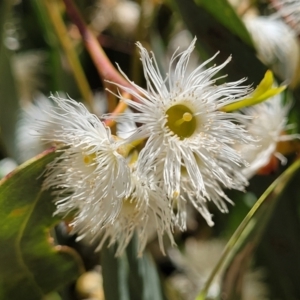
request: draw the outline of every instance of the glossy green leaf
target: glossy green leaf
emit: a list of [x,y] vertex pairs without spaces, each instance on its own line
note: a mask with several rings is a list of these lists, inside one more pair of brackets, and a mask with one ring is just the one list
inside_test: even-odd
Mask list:
[[261,240],[262,235],[275,208],[278,202],[286,200],[282,195],[284,191],[287,187],[291,180],[299,170],[300,166],[300,160],[298,160],[293,164],[280,176],[275,180],[257,201],[230,239],[220,259],[207,282],[206,286],[196,299],[200,300],[205,299],[211,284],[216,275],[226,268],[221,289],[221,294],[226,296],[226,300],[238,299],[242,299],[241,292],[241,285],[236,283],[243,279],[242,278],[248,266],[249,260],[252,256],[254,251]]
[[128,284],[127,286],[128,267],[126,255],[116,258],[114,254],[115,252],[114,247],[106,248],[106,244],[101,251],[101,261],[103,281],[103,287],[106,300],[112,300],[116,299],[123,300],[130,300],[129,293]]
[[55,209],[50,192],[46,191],[41,191],[41,187],[43,179],[42,174],[46,165],[56,157],[57,153],[51,150],[46,152],[22,165],[0,182],[0,287],[0,299],[17,299],[40,300],[44,295],[62,287],[78,276],[82,269],[79,256],[69,248],[64,246],[54,246],[48,230],[60,220],[56,217],[52,216]]
[[212,1],[208,0],[196,0],[195,2],[199,5],[201,5],[212,15],[225,27],[229,29],[231,32],[237,36],[247,44],[252,47],[254,47],[252,39],[246,28],[244,24],[234,10],[230,3],[226,0],[216,0]]
[[128,264],[130,267],[129,278],[128,278],[131,300],[163,300],[163,297],[159,278],[154,261],[149,252],[145,251],[142,257],[137,257],[138,253],[137,248],[137,240],[133,239],[129,245],[127,249],[127,254]]
[[144,252],[143,257],[137,257],[137,253],[135,240],[130,242],[125,253],[120,257],[117,258],[113,256],[115,252],[112,246],[110,249],[105,248],[101,250],[101,260],[103,279],[103,283],[106,300],[113,300],[117,299],[124,300],[160,300],[164,299],[162,292],[161,285],[155,264],[148,252]]
[[224,0],[213,1],[209,0],[172,0],[186,25],[193,35],[197,36],[197,43],[200,48],[205,50],[210,57],[220,50],[220,52],[214,60],[217,64],[223,63],[228,57],[232,55],[232,59],[225,71],[228,75],[229,80],[237,80],[244,77],[248,78],[248,82],[257,85],[261,80],[265,73],[267,68],[257,59],[256,54],[245,28],[242,23],[227,2]]

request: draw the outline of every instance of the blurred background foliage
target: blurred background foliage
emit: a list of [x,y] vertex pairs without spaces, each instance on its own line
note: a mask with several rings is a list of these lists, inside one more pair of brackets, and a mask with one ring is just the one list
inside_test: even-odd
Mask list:
[[[101,253],[94,252],[94,246],[83,241],[75,242],[75,237],[70,235],[67,221],[58,223],[56,227],[49,220],[54,207],[49,207],[45,216],[45,225],[39,218],[32,224],[25,217],[28,213],[34,219],[30,207],[37,209],[37,214],[44,214],[45,205],[36,208],[33,196],[39,194],[39,190],[27,191],[26,186],[40,187],[35,175],[47,164],[49,156],[36,158],[31,170],[26,166],[18,169],[19,181],[5,184],[17,184],[11,192],[1,185],[0,197],[0,299],[143,299],[194,299],[199,294],[198,299],[261,299],[300,300],[299,276],[300,272],[299,173],[295,162],[299,145],[297,141],[288,145],[288,165],[272,167],[264,176],[258,175],[252,179],[246,193],[227,191],[235,204],[226,215],[220,213],[215,207],[211,207],[216,225],[210,229],[201,217],[191,207],[187,233],[176,232],[177,249],[168,248],[166,257],[161,254],[155,239],[149,243],[147,252],[142,258],[136,259],[135,241],[131,242],[124,256],[115,259],[112,249],[105,249]],[[0,8],[0,173],[2,177],[23,161],[17,139],[21,112],[34,101],[39,101],[40,94],[63,93],[86,104],[96,113],[110,111],[109,105],[103,109],[101,102],[104,92],[102,79],[74,21],[67,12],[65,4],[74,3],[113,65],[117,62],[125,73],[138,84],[145,85],[135,42],[139,41],[148,49],[155,53],[160,69],[166,74],[169,59],[176,48],[186,49],[193,37],[197,35],[197,51],[191,58],[191,65],[196,65],[220,51],[214,62],[220,64],[231,54],[234,60],[224,69],[230,81],[246,77],[249,84],[257,85],[269,67],[274,71],[279,82],[290,83],[285,96],[294,102],[290,118],[295,125],[293,131],[298,132],[300,116],[299,59],[295,55],[282,59],[281,50],[270,48],[265,51],[275,56],[272,62],[266,60],[261,45],[245,20],[250,16],[268,16],[276,13],[272,1],[222,0],[86,0],[69,1],[49,0],[1,0]],[[42,260],[34,261],[43,251],[45,259],[53,259],[53,245],[66,245],[67,261],[72,256],[72,262],[61,262],[61,270],[55,265],[45,266]],[[18,225],[14,219],[5,218],[16,211],[8,205],[7,198],[21,207],[28,200],[28,206],[21,214],[25,219]],[[26,221],[29,232],[44,228],[40,232],[27,236],[22,228]],[[36,282],[33,288],[28,277],[44,277],[48,279]],[[24,271],[19,260],[32,266],[29,273]],[[7,271],[13,264],[22,276]],[[7,254],[16,251],[16,257],[6,261]],[[13,226],[16,230],[16,237],[12,240],[10,233]],[[43,195],[38,202],[48,201],[49,195]],[[231,238],[232,243],[227,244],[225,255],[221,256],[226,243]],[[299,48],[297,35],[294,44]],[[41,243],[41,248],[32,247]],[[20,242],[27,239],[25,246]],[[210,274],[214,274],[207,283]]]

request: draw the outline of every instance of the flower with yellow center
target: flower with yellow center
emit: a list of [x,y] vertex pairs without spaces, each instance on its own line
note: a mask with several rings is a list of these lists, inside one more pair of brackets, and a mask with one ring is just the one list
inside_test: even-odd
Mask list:
[[221,66],[206,67],[214,58],[209,59],[189,74],[186,71],[190,55],[194,48],[196,39],[195,38],[188,49],[179,54],[175,53],[172,58],[167,76],[163,78],[159,70],[154,56],[149,54],[138,42],[137,46],[139,47],[147,85],[147,90],[131,82],[133,89],[118,85],[121,89],[133,96],[137,101],[120,96],[121,100],[136,111],[135,113],[125,113],[116,117],[116,121],[134,121],[142,125],[127,139],[128,143],[134,140],[147,139],[146,145],[139,154],[139,160],[142,164],[144,171],[152,171],[162,185],[168,197],[179,207],[178,212],[183,228],[185,221],[185,200],[190,199],[194,205],[206,219],[209,224],[213,224],[205,203],[209,201],[215,202],[222,211],[226,212],[226,206],[223,200],[229,200],[221,190],[225,188],[243,189],[247,182],[241,173],[241,167],[246,163],[232,145],[238,143],[252,143],[252,138],[248,136],[244,128],[246,117],[240,114],[223,112],[222,108],[248,96],[250,91],[248,87],[239,85],[245,80],[216,85],[216,79],[212,79],[232,58],[228,58]]
[[[43,139],[49,142],[54,141],[58,144],[65,146],[58,158],[48,165],[46,176],[44,183],[44,188],[52,188],[56,197],[56,214],[67,214],[71,212],[75,214],[74,220],[72,224],[75,232],[87,222],[91,223],[90,228],[99,229],[107,223],[112,223],[118,215],[122,207],[122,199],[128,191],[130,187],[130,170],[124,157],[120,154],[122,147],[119,142],[112,136],[109,129],[94,115],[90,114],[84,105],[70,99],[57,98],[52,96],[51,98],[56,104],[50,111],[44,112],[50,116],[49,120],[57,125],[46,135],[42,135]],[[38,133],[42,133],[50,126],[46,120],[40,120],[36,126]]]
[[[116,256],[121,256],[134,234],[136,234],[138,243],[138,256],[142,255],[144,249],[147,243],[152,237],[157,236],[162,253],[164,252],[163,237],[165,233],[168,237],[173,245],[174,243],[172,232],[172,211],[170,206],[164,198],[163,190],[156,184],[151,175],[139,172],[139,170],[133,169],[131,173],[131,187],[127,194],[122,200],[122,205],[118,215],[114,221],[106,224],[100,228],[94,226],[93,221],[84,223],[78,231],[79,235],[79,239],[86,236],[90,239],[100,241],[97,250],[101,249],[107,240],[109,246],[116,244]],[[81,207],[81,212],[86,207]],[[93,208],[99,210],[98,206]]]

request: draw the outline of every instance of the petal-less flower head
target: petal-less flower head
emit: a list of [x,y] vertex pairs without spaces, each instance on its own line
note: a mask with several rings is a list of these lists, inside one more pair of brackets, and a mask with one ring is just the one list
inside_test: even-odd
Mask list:
[[274,154],[282,163],[286,163],[286,159],[282,154],[277,151],[278,142],[288,141],[299,137],[299,134],[286,134],[286,130],[289,129],[287,116],[291,106],[290,103],[284,105],[281,93],[262,103],[243,109],[243,113],[252,117],[252,118],[247,127],[248,132],[256,139],[255,143],[246,146],[244,145],[239,148],[244,158],[249,162],[249,166],[243,169],[243,173],[248,179],[254,175],[263,167],[269,163]]
[[140,160],[145,168],[161,174],[161,179],[168,196],[178,205],[184,195],[188,193],[188,198],[192,198],[194,205],[212,226],[211,215],[204,210],[205,202],[212,199],[222,211],[226,212],[226,206],[223,200],[229,200],[222,191],[221,187],[243,189],[247,182],[240,172],[240,168],[245,163],[233,146],[238,140],[247,143],[252,141],[243,128],[246,117],[235,113],[225,113],[221,111],[222,107],[236,101],[249,93],[249,87],[240,86],[243,80],[215,86],[216,79],[211,78],[232,59],[228,58],[221,66],[215,66],[205,69],[206,65],[212,61],[214,57],[205,62],[188,75],[186,70],[190,55],[194,48],[195,38],[188,49],[179,54],[175,53],[171,61],[167,77],[163,78],[159,71],[155,58],[151,56],[138,42],[147,85],[146,90],[131,82],[134,89],[118,86],[133,96],[139,101],[122,98],[137,113],[125,113],[116,118],[120,121],[133,121],[142,124],[128,140],[143,139],[149,138],[140,154]]
[[[113,222],[120,212],[122,205],[122,199],[130,187],[130,172],[125,159],[120,153],[120,145],[112,136],[109,129],[94,115],[90,114],[84,105],[70,99],[57,98],[52,96],[51,98],[56,102],[57,107],[46,113],[49,114],[51,122],[56,123],[55,129],[50,131],[46,139],[66,147],[60,156],[49,165],[44,184],[44,188],[53,188],[56,196],[56,214],[74,212],[75,216],[73,223],[74,231],[87,221],[91,222],[96,229],[101,227],[108,222]],[[44,121],[40,121],[37,126],[38,131],[44,132],[44,126],[48,127],[48,123]]]
[[[97,250],[101,250],[106,240],[110,246],[117,243],[116,256],[121,256],[134,234],[136,234],[138,243],[138,255],[142,254],[147,242],[153,235],[157,235],[161,250],[164,254],[163,235],[167,234],[172,244],[174,244],[172,232],[172,211],[170,206],[167,201],[164,201],[164,194],[161,188],[156,184],[151,176],[147,176],[134,169],[131,174],[131,186],[127,195],[123,197],[121,211],[113,223],[108,223],[101,228],[95,226],[94,222],[89,222],[82,223],[79,232],[79,239],[86,236],[90,239],[95,240],[100,240]],[[85,214],[86,205],[83,205],[80,209],[81,214]],[[101,214],[100,208],[95,206],[96,214]]]

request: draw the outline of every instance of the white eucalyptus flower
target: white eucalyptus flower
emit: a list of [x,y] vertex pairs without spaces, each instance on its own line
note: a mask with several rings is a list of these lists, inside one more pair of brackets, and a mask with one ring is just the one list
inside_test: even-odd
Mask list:
[[232,58],[228,58],[221,66],[215,66],[205,69],[206,65],[212,61],[214,57],[205,62],[188,75],[186,70],[196,39],[194,39],[188,49],[179,54],[175,53],[171,61],[167,77],[163,78],[159,71],[154,56],[149,56],[148,52],[138,42],[147,85],[146,90],[131,82],[133,89],[115,84],[122,89],[135,97],[137,102],[120,96],[121,100],[125,102],[137,112],[135,113],[125,113],[116,117],[117,121],[134,121],[141,125],[128,140],[129,141],[149,138],[140,154],[140,160],[147,171],[152,170],[162,181],[168,196],[179,209],[178,211],[184,221],[185,215],[184,202],[187,198],[192,199],[194,205],[206,219],[209,225],[214,225],[206,207],[206,201],[214,201],[224,213],[227,209],[224,200],[230,201],[222,191],[222,187],[242,190],[247,183],[240,170],[245,163],[238,152],[233,147],[237,142],[248,143],[252,141],[246,132],[242,123],[246,122],[246,117],[236,113],[225,113],[221,111],[223,107],[245,96],[249,91],[248,87],[239,85],[245,80],[217,85],[212,77],[224,67]]
[[[48,148],[55,145],[55,141],[51,139],[53,135],[53,131],[61,129],[63,119],[60,123],[53,119],[52,114],[47,113],[56,108],[56,103],[41,93],[36,93],[33,102],[29,102],[23,105],[20,113],[19,120],[17,124],[16,142],[18,153],[18,157],[21,162],[23,162],[37,155]],[[103,114],[106,110],[106,100],[103,93],[97,92],[93,98],[93,108],[97,115]],[[39,134],[36,133],[36,125],[35,127],[36,120],[43,121],[44,125],[39,130]],[[63,93],[59,93],[63,99],[67,96]]]
[[287,141],[299,138],[299,134],[291,134],[289,135],[284,132],[289,129],[288,122],[288,113],[292,104],[283,104],[282,94],[279,94],[266,101],[256,105],[243,109],[243,113],[252,117],[252,121],[248,125],[247,130],[256,140],[256,142],[250,145],[245,146],[245,145],[238,147],[241,152],[243,157],[249,162],[249,166],[243,169],[243,173],[247,178],[251,178],[253,176],[263,167],[269,163],[273,155],[274,155],[280,160],[282,164],[286,164],[286,158],[280,153],[276,151],[278,142]]
[[[134,234],[136,234],[138,242],[138,255],[141,256],[148,240],[152,238],[153,234],[157,234],[158,239],[161,250],[164,254],[163,237],[165,233],[169,238],[172,244],[174,244],[172,232],[172,211],[170,206],[164,198],[164,194],[161,188],[154,182],[152,178],[141,173],[137,170],[133,170],[131,174],[131,186],[129,191],[122,201],[122,206],[119,213],[114,222],[108,223],[100,229],[98,225],[94,220],[85,223],[78,232],[83,234],[78,239],[86,236],[90,238],[92,233],[92,239],[101,240],[96,250],[100,250],[103,246],[105,241],[108,241],[108,247],[117,243],[116,256],[121,256]],[[79,209],[84,213],[85,205]],[[95,210],[100,210],[100,208],[95,206]],[[94,214],[102,214],[100,212]]]
[[[48,166],[44,183],[44,188],[53,188],[56,196],[56,214],[62,214],[75,213],[73,224],[75,231],[88,221],[97,229],[101,228],[104,224],[115,221],[122,207],[122,199],[126,194],[130,186],[130,172],[125,159],[122,155],[122,147],[118,141],[112,136],[109,129],[94,115],[90,114],[83,104],[70,99],[57,98],[52,96],[52,100],[56,103],[57,107],[46,113],[50,116],[51,123],[56,123],[55,129],[49,132],[47,138],[41,133],[41,137],[47,141],[54,141],[59,145],[66,147],[61,151],[61,155],[51,163]],[[47,121],[41,120],[37,126],[39,131],[43,133],[49,125]]]

